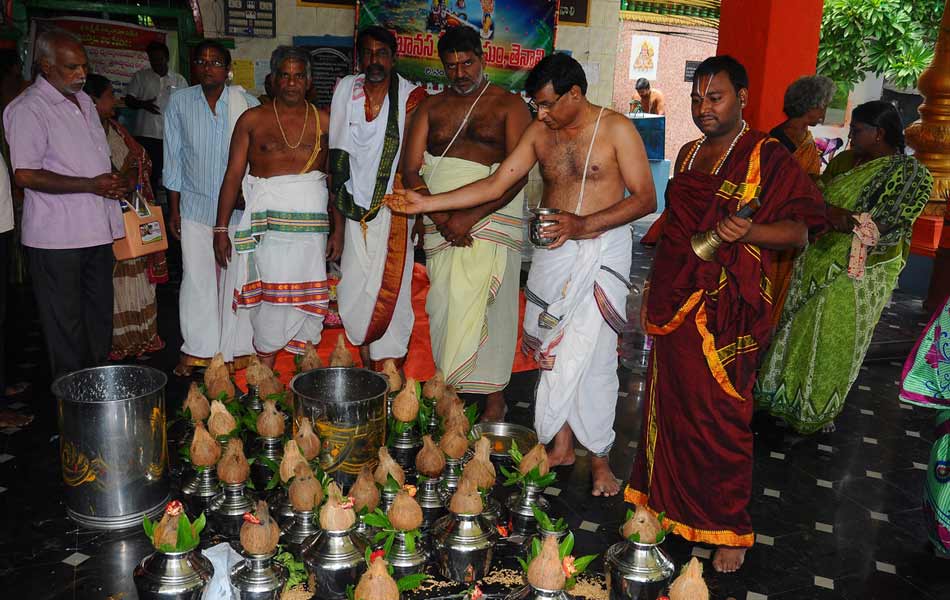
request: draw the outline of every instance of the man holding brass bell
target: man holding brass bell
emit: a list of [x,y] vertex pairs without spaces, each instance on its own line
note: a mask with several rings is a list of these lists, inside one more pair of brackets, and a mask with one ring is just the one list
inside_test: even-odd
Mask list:
[[749,94],[745,68],[729,55],[708,58],[696,69],[691,96],[692,118],[704,136],[681,148],[667,192],[667,209],[650,234],[658,243],[650,280],[645,286],[641,322],[654,341],[650,357],[641,441],[624,499],[664,514],[675,533],[687,539],[719,546],[712,564],[719,572],[737,571],[754,539],[747,506],[751,492],[753,436],[749,426],[753,412],[752,392],[759,355],[766,349],[771,333],[772,296],[769,266],[779,250],[806,245],[810,229],[823,223],[824,207],[819,191],[781,143],[749,127],[741,116]]

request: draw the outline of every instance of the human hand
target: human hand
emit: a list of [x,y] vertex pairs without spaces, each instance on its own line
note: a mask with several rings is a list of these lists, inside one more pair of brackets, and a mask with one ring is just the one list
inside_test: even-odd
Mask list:
[[225,232],[213,232],[213,245],[216,263],[222,268],[226,269],[230,260],[231,250],[231,243],[228,234]]
[[341,228],[337,228],[328,237],[326,249],[326,259],[329,261],[338,261],[342,255],[344,243],[344,232]]
[[540,235],[545,238],[554,238],[555,241],[548,246],[548,249],[554,249],[561,246],[568,240],[581,238],[587,236],[584,230],[585,224],[585,218],[575,214],[567,212],[558,213],[544,216],[544,220],[545,224],[540,228]]
[[104,173],[91,179],[89,186],[89,191],[94,194],[111,199],[118,200],[124,197],[128,192],[128,180],[121,175],[116,173]]
[[449,242],[454,246],[461,247],[470,247],[473,242],[470,232],[472,228],[478,220],[478,216],[469,211],[463,210],[449,213],[448,218],[441,223],[436,225],[437,229],[444,239]]
[[748,233],[752,226],[752,221],[735,215],[729,215],[717,223],[715,230],[717,234],[723,242],[732,243],[740,240]]
[[179,210],[170,207],[169,218],[169,223],[172,236],[177,240],[181,241],[181,218]]
[[428,197],[416,191],[409,189],[394,189],[393,193],[384,196],[383,201],[393,212],[404,214],[418,214],[426,212],[426,201]]
[[834,230],[839,232],[848,233],[852,231],[856,222],[855,215],[849,211],[829,205],[826,209],[826,217]]

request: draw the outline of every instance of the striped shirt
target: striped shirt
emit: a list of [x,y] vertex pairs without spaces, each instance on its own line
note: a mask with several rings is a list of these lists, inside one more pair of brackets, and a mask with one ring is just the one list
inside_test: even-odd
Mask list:
[[[181,193],[180,212],[182,218],[213,227],[216,223],[218,196],[227,166],[229,149],[229,94],[227,89],[220,95],[213,114],[199,84],[173,93],[164,114],[164,154],[163,183],[167,189]],[[249,108],[260,105],[256,98],[244,93]],[[240,219],[242,212],[235,210],[231,218],[231,224],[236,225]]]

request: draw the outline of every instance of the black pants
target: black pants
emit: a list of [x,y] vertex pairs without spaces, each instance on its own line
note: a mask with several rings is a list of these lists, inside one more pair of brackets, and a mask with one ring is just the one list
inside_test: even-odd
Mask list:
[[49,356],[51,373],[54,379],[69,372],[106,363],[111,346],[113,310],[113,274],[114,256],[111,244],[75,249],[51,249],[27,248],[36,301]]
[[142,145],[149,157],[152,163],[152,169],[150,182],[154,193],[157,197],[163,169],[163,140],[146,137],[136,137],[135,139]]

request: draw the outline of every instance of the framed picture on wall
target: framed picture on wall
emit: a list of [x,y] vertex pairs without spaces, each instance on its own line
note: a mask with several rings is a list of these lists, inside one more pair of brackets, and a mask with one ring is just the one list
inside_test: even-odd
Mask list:
[[314,7],[337,8],[355,8],[356,0],[321,0],[317,1],[301,0],[297,0],[297,7]]

